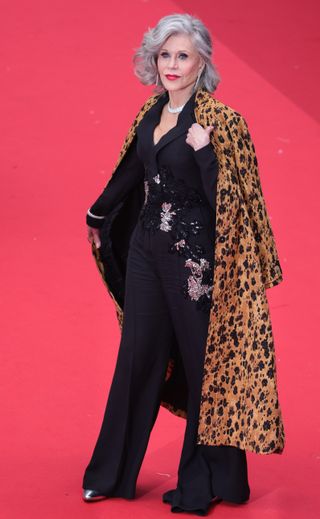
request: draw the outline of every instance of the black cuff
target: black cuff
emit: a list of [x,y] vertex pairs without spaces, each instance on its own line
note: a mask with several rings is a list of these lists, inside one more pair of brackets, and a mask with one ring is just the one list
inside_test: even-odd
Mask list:
[[86,224],[91,227],[94,228],[100,228],[103,226],[105,219],[100,219],[94,218],[87,214],[86,217]]

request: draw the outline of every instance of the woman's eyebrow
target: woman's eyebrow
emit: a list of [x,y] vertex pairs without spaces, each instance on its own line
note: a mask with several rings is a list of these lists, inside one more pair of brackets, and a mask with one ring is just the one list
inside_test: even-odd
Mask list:
[[[190,51],[184,50],[179,50],[176,52],[188,52]],[[169,52],[167,49],[163,48],[162,47],[161,51],[165,51]]]

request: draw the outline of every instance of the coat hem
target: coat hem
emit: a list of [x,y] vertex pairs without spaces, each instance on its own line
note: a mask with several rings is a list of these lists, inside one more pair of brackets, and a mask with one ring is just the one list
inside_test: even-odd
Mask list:
[[252,445],[246,441],[230,440],[230,439],[225,443],[222,442],[218,443],[208,443],[208,441],[202,441],[197,440],[196,445],[217,446],[228,446],[235,447],[242,450],[256,454],[262,455],[277,454],[282,454],[284,450],[284,444],[275,445],[274,448],[267,449],[263,449],[259,447]]
[[179,417],[187,419],[187,412],[184,410],[178,408],[167,402],[162,401],[161,400],[160,405],[168,410],[173,414]]

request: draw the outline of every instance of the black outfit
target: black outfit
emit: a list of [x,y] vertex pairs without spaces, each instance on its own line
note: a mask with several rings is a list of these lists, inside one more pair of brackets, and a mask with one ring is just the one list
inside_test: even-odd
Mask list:
[[[208,446],[196,444],[203,366],[212,292],[215,230],[215,207],[218,164],[211,143],[195,152],[185,141],[188,128],[195,122],[193,94],[179,114],[176,126],[170,130],[154,145],[153,132],[160,119],[162,108],[169,98],[166,91],[144,116],[129,149],[102,194],[89,210],[96,216],[106,216],[124,196],[140,182],[144,181],[145,199],[137,223],[132,233],[127,261],[123,327],[117,362],[100,433],[90,462],[84,475],[83,488],[96,490],[108,496],[134,497],[136,482],[151,432],[160,407],[160,390],[164,379],[169,358],[169,345],[174,333],[177,338],[188,382],[188,402],[186,428],[179,467],[177,488],[163,493],[163,501],[172,504],[172,511],[191,510],[200,515],[205,515],[214,496],[241,504],[249,498],[246,452],[233,446]],[[87,215],[87,223],[94,227],[100,227],[101,221]]]

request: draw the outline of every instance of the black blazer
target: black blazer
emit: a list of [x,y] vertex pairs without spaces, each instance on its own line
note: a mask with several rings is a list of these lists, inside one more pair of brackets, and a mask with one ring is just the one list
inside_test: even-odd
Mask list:
[[[163,106],[169,100],[168,91],[160,95],[157,101],[145,115],[138,126],[136,134],[125,156],[113,174],[107,185],[102,193],[90,208],[90,212],[97,216],[107,216],[126,195],[140,183],[150,175],[155,176],[160,166],[169,166],[176,179],[181,179],[188,185],[198,190],[207,204],[207,210],[213,226],[215,224],[216,194],[218,167],[218,162],[211,143],[196,151],[190,145],[185,142],[189,127],[196,122],[194,111],[195,93],[191,96],[179,114],[176,126],[163,135],[155,145],[153,139],[154,128],[159,123]],[[97,219],[87,215],[87,224],[97,228],[103,226],[103,219]]]

